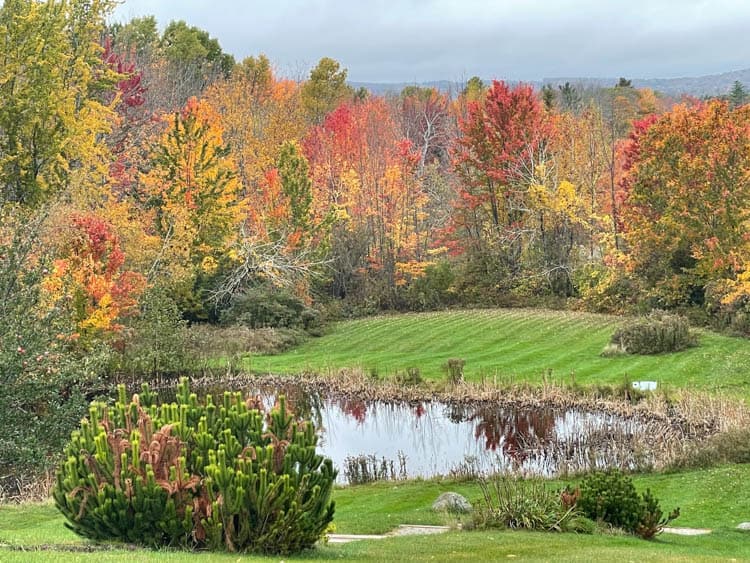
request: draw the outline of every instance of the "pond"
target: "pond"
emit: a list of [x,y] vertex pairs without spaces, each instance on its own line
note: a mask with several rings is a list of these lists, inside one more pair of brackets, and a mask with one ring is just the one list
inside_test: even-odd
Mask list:
[[[547,476],[561,475],[612,466],[634,469],[650,465],[654,458],[654,447],[665,435],[665,423],[650,421],[603,412],[589,412],[578,409],[535,408],[503,405],[486,401],[466,404],[451,404],[434,401],[410,402],[365,400],[350,396],[332,396],[294,386],[287,386],[283,389],[257,387],[240,389],[247,394],[259,396],[268,409],[273,405],[278,393],[283,393],[297,414],[312,419],[319,431],[319,450],[339,468],[339,482],[361,482],[379,478],[428,477],[448,475],[469,477],[491,472]],[[212,390],[197,390],[201,395]]]

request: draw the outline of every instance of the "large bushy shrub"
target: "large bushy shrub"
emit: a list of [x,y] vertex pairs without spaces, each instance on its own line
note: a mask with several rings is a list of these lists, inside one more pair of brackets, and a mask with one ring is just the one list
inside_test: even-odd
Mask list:
[[593,473],[582,481],[577,505],[588,518],[600,521],[647,539],[651,538],[660,532],[665,525],[679,516],[679,507],[665,517],[657,500],[648,489],[640,495],[630,479],[617,470],[609,470],[604,472]]
[[653,311],[648,315],[629,322],[622,327],[616,330],[611,339],[611,344],[630,354],[640,354],[645,355],[679,351],[697,345],[697,337],[690,329],[689,322],[685,317],[660,311]]
[[243,399],[240,393],[226,393],[216,404],[210,394],[202,402],[189,389],[186,379],[179,383],[176,402],[157,405],[155,395],[144,385],[142,393],[127,400],[124,387],[120,386],[118,399],[112,407],[99,402],[91,404],[88,417],[72,435],[53,490],[54,501],[75,533],[96,540],[117,540],[155,547],[176,546],[245,552],[292,553],[312,546],[324,533],[333,518],[334,508],[331,493],[336,474],[331,461],[316,453],[317,436],[311,423],[297,420],[287,409],[283,396],[273,410],[266,414],[254,399]]

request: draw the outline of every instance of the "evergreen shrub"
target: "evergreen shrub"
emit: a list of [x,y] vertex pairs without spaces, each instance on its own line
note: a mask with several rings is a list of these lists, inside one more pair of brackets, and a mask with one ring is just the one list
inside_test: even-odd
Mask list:
[[79,535],[95,540],[120,541],[155,547],[171,546],[240,552],[287,554],[309,548],[322,537],[333,518],[334,506],[331,495],[336,473],[330,460],[316,453],[317,437],[312,423],[295,419],[281,396],[276,407],[266,414],[256,399],[244,399],[240,393],[226,392],[217,403],[210,394],[201,402],[184,379],[178,385],[176,401],[157,405],[157,397],[146,385],[128,401],[124,386],[118,387],[118,399],[112,407],[96,401],[89,407],[89,416],[72,435],[56,477],[53,495],[56,505],[67,519],[67,526]]
[[679,507],[665,517],[657,500],[648,489],[640,495],[630,479],[617,470],[610,470],[602,472],[595,472],[584,479],[580,486],[580,495],[577,501],[577,507],[590,519],[606,523],[646,539],[650,539],[657,534],[670,522],[680,515]]

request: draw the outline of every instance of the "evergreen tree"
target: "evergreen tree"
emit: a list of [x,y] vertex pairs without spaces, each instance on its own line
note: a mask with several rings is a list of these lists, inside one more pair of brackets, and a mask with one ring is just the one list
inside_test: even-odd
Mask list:
[[548,84],[543,85],[541,92],[543,102],[546,110],[550,111],[554,109],[556,98],[556,93],[552,85]]
[[309,177],[308,164],[307,160],[300,152],[296,144],[292,142],[286,142],[282,147],[278,162],[278,167],[282,190],[288,199],[290,212],[290,220],[292,228],[302,236],[307,234],[310,227],[311,210],[313,200],[312,183]]
[[560,92],[561,104],[561,110],[569,112],[575,112],[579,107],[581,100],[581,96],[578,92],[575,86],[571,85],[568,81],[563,85],[559,85],[558,88]]
[[728,95],[728,100],[731,108],[736,108],[741,106],[748,102],[748,93],[743,84],[739,81],[735,81]]

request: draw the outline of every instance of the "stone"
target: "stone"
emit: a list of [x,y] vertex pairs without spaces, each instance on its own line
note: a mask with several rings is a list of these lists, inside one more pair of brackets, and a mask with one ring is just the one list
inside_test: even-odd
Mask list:
[[737,527],[737,529],[742,530],[750,531],[750,522],[741,522]]
[[454,492],[445,492],[438,497],[432,505],[432,510],[438,512],[442,511],[452,513],[467,513],[472,511],[472,506],[468,500],[463,496]]

